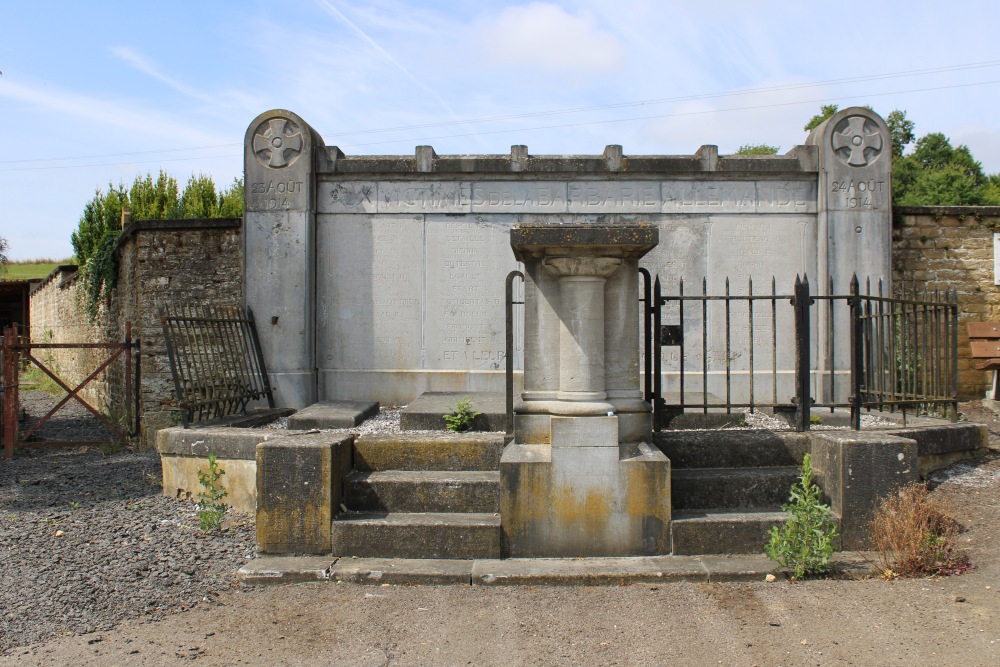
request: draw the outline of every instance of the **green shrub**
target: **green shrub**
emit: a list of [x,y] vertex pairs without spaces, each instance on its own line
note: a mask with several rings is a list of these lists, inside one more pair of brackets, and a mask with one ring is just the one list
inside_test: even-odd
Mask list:
[[208,457],[208,472],[198,471],[199,481],[203,489],[198,495],[198,517],[202,531],[211,532],[220,529],[222,519],[228,506],[221,500],[228,495],[226,490],[220,485],[219,480],[225,473],[218,465],[216,456],[212,453]]
[[474,411],[470,397],[464,397],[458,401],[451,414],[447,414],[443,416],[448,430],[457,432],[469,430],[475,418],[481,415],[481,413]]
[[780,526],[773,527],[770,533],[770,540],[765,549],[768,556],[785,568],[790,568],[792,579],[800,579],[807,574],[820,574],[829,571],[837,532],[831,509],[821,502],[820,489],[813,481],[813,471],[808,453],[803,460],[799,481],[792,486],[790,493],[790,502],[781,508],[788,514],[788,519]]

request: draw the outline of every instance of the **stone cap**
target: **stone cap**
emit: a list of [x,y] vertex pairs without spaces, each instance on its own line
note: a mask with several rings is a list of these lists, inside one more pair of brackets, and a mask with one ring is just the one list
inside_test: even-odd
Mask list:
[[659,228],[649,223],[611,224],[557,223],[518,223],[510,230],[510,242],[516,258],[520,261],[529,256],[560,255],[579,253],[608,255],[632,259],[639,259],[657,245],[659,240]]
[[346,155],[336,146],[324,147],[317,165],[318,172],[345,176],[402,175],[451,174],[468,178],[480,175],[487,177],[527,175],[535,178],[579,175],[599,176],[611,174],[660,176],[682,173],[717,174],[720,179],[737,172],[742,175],[809,174],[818,171],[818,149],[814,146],[799,145],[782,156],[765,156],[719,155],[717,145],[703,145],[693,155],[625,155],[620,145],[608,145],[601,155],[529,155],[527,145],[514,145],[510,154],[478,154],[438,155],[431,146],[417,146],[413,155]]

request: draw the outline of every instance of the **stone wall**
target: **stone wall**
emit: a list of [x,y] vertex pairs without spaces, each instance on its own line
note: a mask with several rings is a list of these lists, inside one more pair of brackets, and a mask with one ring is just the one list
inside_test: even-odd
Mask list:
[[209,219],[177,221],[144,221],[135,223],[124,233],[120,248],[119,284],[117,290],[121,305],[120,321],[133,321],[133,335],[141,338],[142,379],[141,398],[143,416],[142,440],[144,444],[151,445],[155,442],[155,431],[176,423],[174,388],[159,315],[160,308],[165,305],[242,305],[242,258],[241,219]]
[[992,372],[975,370],[970,359],[966,323],[978,321],[1000,321],[1000,285],[995,284],[993,235],[1000,230],[1000,207],[896,207],[893,218],[893,278],[897,286],[904,282],[909,286],[913,280],[921,289],[938,290],[953,289],[957,291],[959,303],[959,395],[963,398],[981,398],[990,386]]
[[[642,266],[662,279],[667,294],[677,294],[680,279],[722,295],[729,279],[737,295],[776,281],[777,294],[789,294],[797,275],[808,275],[820,289],[846,290],[852,273],[877,281],[890,275],[890,136],[883,120],[868,109],[853,107],[838,112],[783,156],[720,155],[716,145],[703,145],[692,155],[629,155],[617,144],[591,155],[532,155],[525,145],[513,145],[508,155],[438,155],[431,146],[417,146],[411,155],[351,156],[324,141],[302,118],[287,110],[266,111],[250,124],[245,139],[245,294],[256,315],[277,405],[302,408],[318,400],[377,400],[384,404],[404,404],[426,391],[502,391],[505,385],[504,277],[519,266],[510,248],[510,230],[518,225],[655,225],[662,243],[642,259]],[[748,340],[768,340],[790,330],[788,308],[772,322],[759,319],[736,331],[737,348],[727,348],[725,311],[712,307],[704,324],[684,311],[690,341],[708,339],[705,350],[694,344],[684,350],[689,368],[707,364],[707,392],[725,397],[731,370],[736,402],[750,394]],[[831,378],[844,401],[848,339],[817,339],[815,390],[819,396]],[[761,342],[754,356],[757,365],[775,365],[776,394],[794,395],[794,344],[785,340],[768,347]],[[664,392],[680,392],[680,358],[667,356],[663,369]],[[512,349],[514,369],[522,369],[523,350]]]
[[[96,323],[91,323],[85,311],[80,305],[84,301],[76,265],[64,265],[58,267],[44,280],[33,287],[30,297],[30,335],[32,343],[61,344],[87,342],[104,342],[108,340],[107,311],[103,308]],[[34,351],[34,356],[66,383],[74,388],[102,363],[106,356],[105,352],[100,350],[62,349],[40,349]],[[105,377],[101,377],[89,384],[79,393],[85,400],[99,409],[107,411],[109,404],[108,382]]]
[[[176,423],[174,389],[159,316],[161,305],[242,305],[243,299],[241,219],[206,219],[173,221],[143,221],[134,223],[124,230],[118,246],[119,267],[117,284],[111,299],[102,308],[97,324],[91,324],[80,304],[82,300],[74,267],[62,267],[36,288],[31,297],[32,341],[37,342],[99,342],[124,340],[126,322],[132,322],[132,337],[141,340],[141,371],[140,408],[142,419],[141,441],[145,445],[153,445],[155,430]],[[106,355],[73,350],[53,351],[56,364],[68,383],[78,382],[99,365]],[[123,410],[121,367],[116,367],[92,391],[88,397],[98,400],[103,409]]]

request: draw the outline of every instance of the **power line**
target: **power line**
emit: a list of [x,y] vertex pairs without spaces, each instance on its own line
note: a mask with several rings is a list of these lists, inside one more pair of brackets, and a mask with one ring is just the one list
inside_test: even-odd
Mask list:
[[746,89],[716,93],[709,93],[584,107],[487,117],[476,119],[456,120],[404,126],[333,133],[328,134],[336,137],[381,133],[406,130],[491,122],[614,109],[663,104],[675,102],[703,100],[771,92],[778,92],[849,83],[872,81],[1000,66],[1000,60],[976,63],[871,75],[827,80],[809,83],[794,84]]
[[[658,105],[674,102],[704,100],[755,94],[807,89],[822,86],[920,76],[1000,66],[1000,60],[979,62],[825,80],[816,82],[765,87],[628,102],[487,117],[372,129],[330,133],[325,136],[342,137],[398,131],[494,122],[644,106]],[[183,148],[174,148],[54,158],[40,158],[17,160],[0,160],[0,165],[13,165],[46,162],[57,162],[182,152],[237,147],[240,143],[227,143]],[[131,162],[61,166],[52,168],[67,168],[93,166],[112,166]],[[398,140],[391,142],[379,142],[345,145],[352,146],[376,145],[380,143],[401,143],[414,140]],[[481,132],[442,136],[469,136],[477,134],[493,134],[501,131],[485,131]],[[582,124],[568,124],[544,127],[574,127]],[[593,124],[619,122],[613,119],[609,121],[594,121]],[[209,159],[193,157],[181,159]]]
[[[523,133],[545,130],[629,122],[677,117],[682,117],[765,109],[810,104],[818,104],[854,99],[859,96],[855,94],[824,98],[707,110],[638,116],[527,127],[480,131],[415,138],[386,140],[353,144],[341,144],[341,148],[358,147],[391,144],[411,144],[438,139],[460,138],[469,136]],[[231,153],[222,155],[155,160],[81,164],[77,165],[53,165],[30,167],[11,167],[0,169],[0,173],[15,171],[67,169],[107,166],[119,166],[236,157],[239,153]],[[973,87],[998,84],[1000,80],[989,81],[864,94],[866,98]],[[236,146],[240,144],[223,144],[222,146]],[[145,154],[148,152],[138,152],[132,154]],[[185,149],[170,149],[177,152]]]
[[[816,99],[735,107],[723,109],[704,110],[600,120],[520,128],[472,132],[468,133],[443,135],[402,140],[389,140],[356,144],[345,144],[339,147],[355,147],[399,143],[412,143],[437,139],[457,138],[474,135],[484,135],[534,131],[616,123],[677,117],[692,116],[739,111],[755,110],[808,104],[825,103],[853,99],[857,99],[858,95],[851,95]],[[997,84],[1000,80],[981,82],[876,93],[865,94],[865,98],[923,92]]]

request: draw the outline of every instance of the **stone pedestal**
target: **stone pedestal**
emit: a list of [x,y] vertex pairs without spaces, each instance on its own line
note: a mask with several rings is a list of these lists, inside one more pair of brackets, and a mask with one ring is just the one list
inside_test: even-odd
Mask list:
[[515,440],[506,448],[501,463],[501,512],[505,556],[519,557],[631,556],[669,553],[670,497],[670,463],[651,442],[650,408],[639,390],[639,357],[638,260],[658,243],[657,229],[651,226],[549,225],[517,225],[510,234],[515,256],[525,264],[525,357],[524,392],[515,405]]

